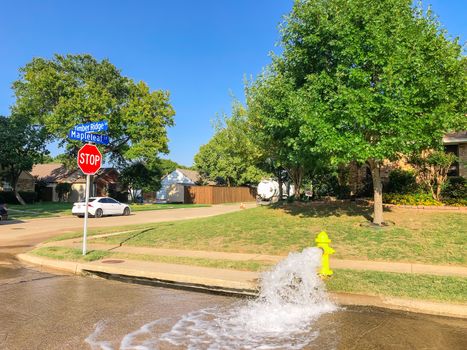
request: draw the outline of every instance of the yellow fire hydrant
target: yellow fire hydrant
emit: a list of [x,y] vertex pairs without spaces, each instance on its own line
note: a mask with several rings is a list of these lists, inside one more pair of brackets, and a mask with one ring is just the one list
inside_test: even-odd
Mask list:
[[334,254],[335,250],[329,246],[329,243],[331,243],[331,241],[325,231],[321,231],[317,236],[315,240],[316,244],[317,242],[317,247],[322,249],[323,250],[322,259],[322,265],[319,274],[323,276],[331,276],[333,273],[329,266],[329,255]]

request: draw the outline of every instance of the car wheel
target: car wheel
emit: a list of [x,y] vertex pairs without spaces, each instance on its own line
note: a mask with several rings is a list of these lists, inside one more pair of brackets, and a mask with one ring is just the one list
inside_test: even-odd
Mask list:
[[103,212],[102,209],[98,208],[95,212],[95,218],[101,218],[103,216]]
[[124,216],[128,216],[130,215],[130,211],[129,207],[125,207],[124,212],[123,210],[123,214]]

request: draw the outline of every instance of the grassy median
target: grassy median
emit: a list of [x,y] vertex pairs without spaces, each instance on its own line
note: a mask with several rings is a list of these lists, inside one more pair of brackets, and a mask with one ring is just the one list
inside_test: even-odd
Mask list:
[[[371,208],[347,205],[346,206],[306,207],[290,207],[280,208],[262,207],[206,218],[153,224],[97,229],[91,230],[91,235],[132,230],[125,233],[95,240],[95,242],[150,247],[250,253],[285,255],[292,251],[299,251],[306,247],[315,245],[314,239],[321,230],[327,231],[332,241],[331,245],[336,251],[334,258],[428,263],[465,265],[467,257],[465,250],[467,243],[467,214],[463,212],[417,210],[398,208],[385,212],[385,219],[393,224],[382,229],[367,227],[368,217],[371,213]],[[62,239],[78,237],[82,234],[78,232],[55,238]]]
[[[334,292],[343,292],[370,295],[381,295],[410,298],[463,303],[467,302],[467,278],[413,274],[408,274],[368,271],[361,271],[342,269],[336,269],[334,275],[326,281],[328,290]],[[139,260],[156,262],[238,270],[245,271],[264,271],[272,267],[272,263],[263,261],[240,261],[208,259],[131,254],[103,251],[91,251],[83,258],[80,249],[60,247],[42,247],[30,252],[35,255],[52,259],[74,261],[93,261],[105,258]]]

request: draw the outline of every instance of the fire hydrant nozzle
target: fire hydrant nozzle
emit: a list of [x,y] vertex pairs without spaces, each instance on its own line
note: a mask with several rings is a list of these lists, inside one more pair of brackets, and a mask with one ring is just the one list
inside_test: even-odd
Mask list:
[[329,243],[331,243],[331,241],[325,231],[321,231],[317,236],[315,240],[316,244],[317,242],[317,247],[322,249],[323,252],[322,257],[322,265],[319,274],[323,276],[329,276],[333,274],[333,271],[330,269],[329,264],[329,255],[334,254],[335,250],[329,246]]

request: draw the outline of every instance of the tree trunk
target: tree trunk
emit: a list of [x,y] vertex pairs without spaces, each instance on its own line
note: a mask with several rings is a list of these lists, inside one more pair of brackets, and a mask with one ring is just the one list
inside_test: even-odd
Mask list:
[[295,197],[296,199],[300,199],[301,193],[301,189],[303,174],[303,168],[299,166],[300,167],[292,168],[288,170],[289,176],[292,180],[294,184],[295,190]]
[[282,183],[283,185],[281,170],[279,170],[277,174],[278,176],[278,180],[279,192],[278,196],[279,196],[278,200],[281,201],[282,201],[283,197],[283,192]]
[[383,217],[382,191],[382,185],[380,169],[380,165],[374,160],[369,161],[371,171],[374,191],[374,205],[373,224],[380,225],[384,222]]
[[17,190],[15,188],[14,193],[16,198],[21,205],[26,205],[26,203],[21,196]]
[[17,189],[18,179],[19,179],[20,173],[12,176],[12,187],[14,191],[15,196],[18,201],[21,205],[26,205],[26,203],[23,199],[19,193]]

